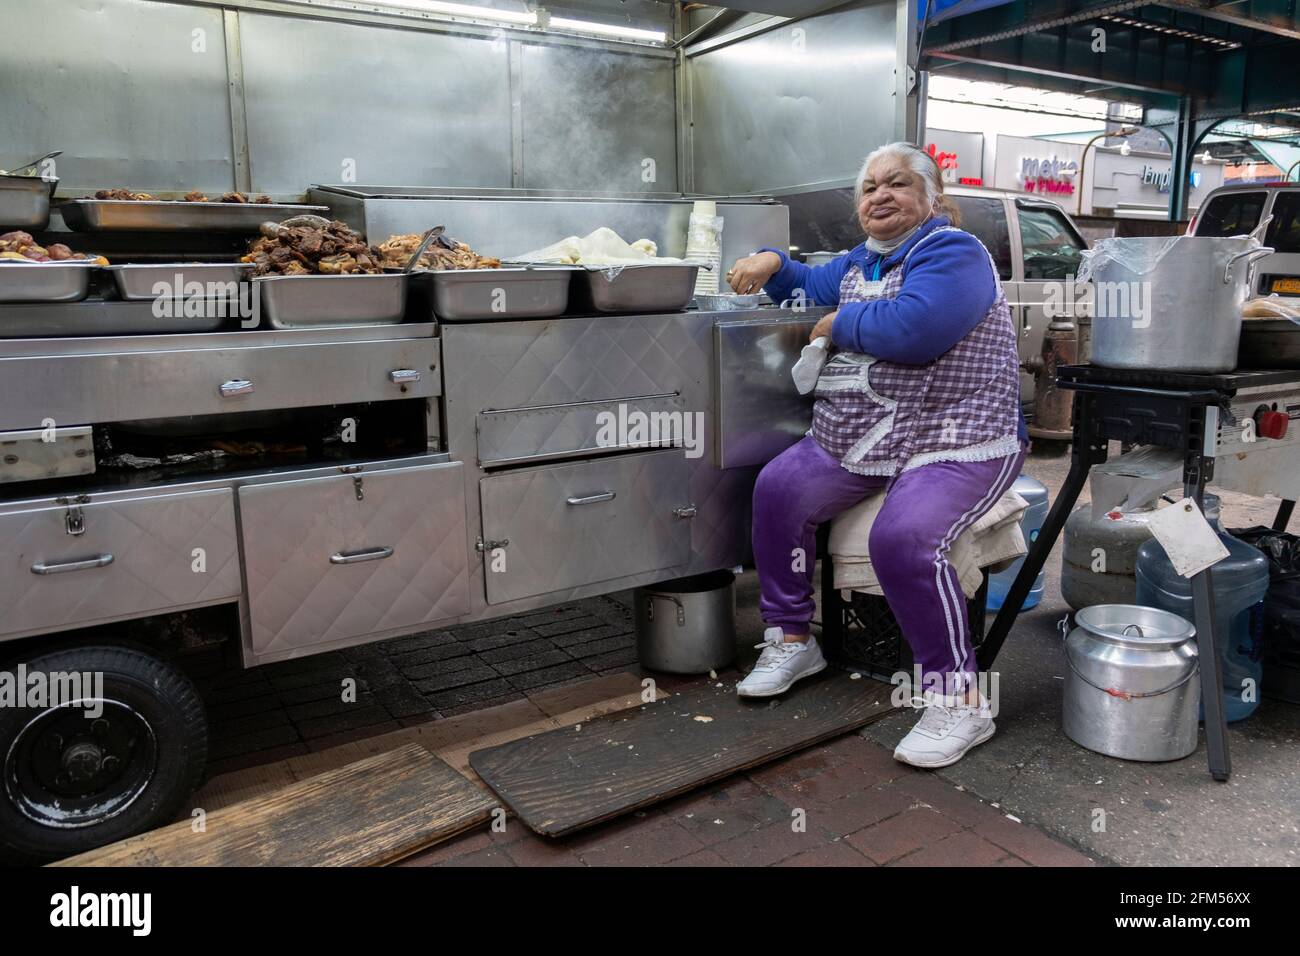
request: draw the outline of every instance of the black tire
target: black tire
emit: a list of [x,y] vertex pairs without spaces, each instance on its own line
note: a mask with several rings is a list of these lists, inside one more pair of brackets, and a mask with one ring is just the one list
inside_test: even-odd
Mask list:
[[[85,646],[52,652],[24,662],[26,672],[102,674],[102,695],[96,693],[93,682],[82,698],[102,702],[103,717],[91,720],[81,706],[45,707],[0,707],[0,860],[9,863],[41,863],[89,850],[171,822],[202,777],[207,757],[207,725],[203,705],[191,681],[174,668],[143,651],[125,647]],[[16,675],[16,664],[6,669]]]

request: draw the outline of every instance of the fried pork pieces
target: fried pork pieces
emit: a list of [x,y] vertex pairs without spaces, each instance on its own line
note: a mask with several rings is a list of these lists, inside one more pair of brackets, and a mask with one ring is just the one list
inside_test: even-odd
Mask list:
[[382,263],[379,251],[366,244],[363,236],[336,219],[324,227],[306,226],[285,226],[272,223],[263,224],[262,236],[250,243],[249,252],[240,260],[254,264],[252,276],[281,275],[332,275],[380,272]]
[[[270,204],[274,202],[269,196],[260,195],[250,200],[248,196],[239,192],[224,193],[219,199],[213,200],[200,191],[195,190],[186,194],[181,202],[203,202]],[[159,201],[156,196],[146,193],[116,188],[97,191],[92,198],[99,200],[138,201]]]
[[[455,248],[449,248],[436,241],[422,254],[417,267],[428,270],[463,270],[501,267],[501,259],[479,256],[465,243],[453,240]],[[424,238],[421,234],[393,235],[378,247],[384,267],[404,268]]]

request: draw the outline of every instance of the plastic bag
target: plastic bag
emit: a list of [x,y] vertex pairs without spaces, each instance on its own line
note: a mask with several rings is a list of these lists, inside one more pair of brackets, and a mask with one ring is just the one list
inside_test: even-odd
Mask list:
[[1133,237],[1125,238],[1115,237],[1099,239],[1090,249],[1082,251],[1082,262],[1076,279],[1080,282],[1088,281],[1109,262],[1114,262],[1139,275],[1145,275],[1155,270],[1161,261],[1184,236],[1167,237]]
[[1277,294],[1249,299],[1243,304],[1241,312],[1243,319],[1286,319],[1300,326],[1300,298],[1285,299]]

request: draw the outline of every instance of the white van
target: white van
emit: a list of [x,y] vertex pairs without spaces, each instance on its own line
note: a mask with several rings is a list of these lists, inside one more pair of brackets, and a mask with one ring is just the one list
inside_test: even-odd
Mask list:
[[[1078,273],[1083,251],[1089,246],[1068,212],[1055,201],[994,188],[945,185],[945,195],[956,201],[962,216],[962,228],[979,238],[993,257],[1018,333],[1018,353],[1022,365],[1039,357],[1048,321],[1044,306],[1049,293],[1049,283],[1057,286]],[[1028,403],[1034,392],[1034,376],[1022,372],[1022,401]]]
[[1300,183],[1271,182],[1223,186],[1210,193],[1188,226],[1187,235],[1214,237],[1234,236],[1250,233],[1271,216],[1262,238],[1264,245],[1273,248],[1276,252],[1257,261],[1254,268],[1255,282],[1252,294],[1300,296]]

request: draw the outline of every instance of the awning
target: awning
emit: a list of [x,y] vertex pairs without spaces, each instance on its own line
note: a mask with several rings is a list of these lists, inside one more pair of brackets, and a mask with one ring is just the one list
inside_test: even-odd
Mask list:
[[928,22],[932,24],[965,14],[980,11],[1009,3],[1013,0],[919,0],[918,17],[920,22]]

